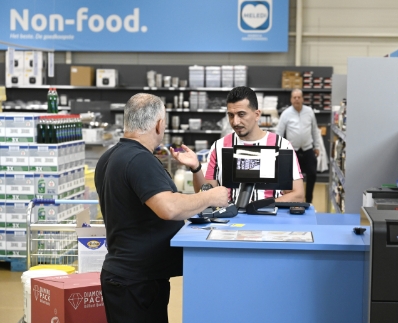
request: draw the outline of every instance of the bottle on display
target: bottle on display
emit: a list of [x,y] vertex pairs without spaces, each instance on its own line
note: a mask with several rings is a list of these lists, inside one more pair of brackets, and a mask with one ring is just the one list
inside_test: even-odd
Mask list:
[[50,113],[58,113],[58,94],[56,90],[56,88],[49,88],[49,90],[47,94],[47,112]]
[[49,88],[49,90],[47,94],[47,111],[48,113],[52,113],[52,108],[53,110],[52,106],[53,102],[52,104],[52,88]]
[[53,101],[54,99],[53,113],[58,113],[58,105],[59,99],[58,94],[56,88],[53,88]]

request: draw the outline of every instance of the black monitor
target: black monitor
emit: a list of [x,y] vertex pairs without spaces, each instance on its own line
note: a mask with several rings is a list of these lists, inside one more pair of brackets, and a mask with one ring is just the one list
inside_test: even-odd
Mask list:
[[[222,148],[222,185],[228,188],[241,188],[236,205],[239,209],[245,209],[250,200],[253,189],[270,190],[291,190],[293,186],[293,150],[285,149],[280,149],[276,146],[245,146],[237,145],[230,148]],[[274,170],[274,174],[270,173],[266,166],[272,163],[271,170]],[[269,160],[268,156],[272,158],[273,153],[275,155],[274,159]],[[255,156],[262,156],[262,159],[256,159]]]

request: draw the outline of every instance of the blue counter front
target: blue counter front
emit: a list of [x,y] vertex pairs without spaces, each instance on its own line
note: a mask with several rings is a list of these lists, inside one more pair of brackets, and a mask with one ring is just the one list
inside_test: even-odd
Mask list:
[[[276,216],[238,214],[226,225],[209,224],[205,225],[186,224],[171,241],[172,246],[184,248],[183,304],[183,323],[237,322],[242,323],[270,322],[285,323],[297,322],[321,323],[365,322],[367,314],[367,305],[363,298],[366,293],[364,265],[368,258],[369,248],[369,229],[362,235],[355,235],[352,229],[360,223],[359,214],[318,214],[311,206],[304,215],[290,215],[287,210],[280,209]],[[313,243],[295,242],[216,241],[207,239],[210,231],[202,229],[210,226],[216,229],[231,230],[292,231],[311,231],[314,239]]]

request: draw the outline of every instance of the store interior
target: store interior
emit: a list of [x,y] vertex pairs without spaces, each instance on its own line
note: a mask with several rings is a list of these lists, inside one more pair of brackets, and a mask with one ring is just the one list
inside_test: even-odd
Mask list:
[[[85,163],[79,166],[85,173],[85,188],[81,191],[74,191],[68,198],[78,193],[85,199],[97,199],[92,175],[98,159],[102,153],[117,142],[123,133],[123,106],[132,95],[143,91],[157,95],[165,102],[168,123],[163,144],[156,154],[175,179],[179,176],[179,191],[192,194],[193,188],[189,183],[189,172],[172,160],[164,149],[170,145],[178,149],[183,142],[197,152],[205,154],[213,142],[229,130],[225,115],[225,101],[231,80],[221,78],[221,68],[234,66],[236,71],[242,71],[243,84],[255,89],[263,114],[259,125],[265,130],[274,131],[280,114],[290,103],[291,89],[298,87],[303,89],[304,103],[314,108],[324,151],[318,162],[318,174],[312,205],[317,213],[334,213],[361,214],[361,226],[370,225],[362,211],[364,190],[376,186],[393,187],[398,178],[395,120],[386,116],[395,114],[395,89],[398,84],[393,75],[398,71],[398,64],[394,64],[398,42],[396,19],[398,4],[393,0],[383,0],[377,3],[369,1],[318,1],[290,0],[289,5],[288,48],[287,52],[166,52],[54,51],[54,76],[44,76],[39,85],[29,86],[7,86],[8,50],[0,50],[0,87],[4,87],[6,99],[1,101],[3,112],[47,112],[49,84],[57,89],[58,111],[62,114],[81,114],[83,137],[85,144]],[[24,309],[24,290],[21,281],[22,270],[12,270],[13,258],[0,256],[0,322],[20,322]],[[169,308],[169,322],[182,323],[183,277],[171,278],[171,294]],[[197,83],[197,67],[202,68],[204,83]],[[74,79],[73,69],[79,69],[79,76],[88,80]],[[378,137],[373,134],[369,129],[377,129]],[[235,79],[232,85],[240,84],[241,79]],[[43,60],[48,67],[47,57],[43,54]],[[204,75],[219,75],[215,79]],[[103,76],[101,71],[113,74]]]

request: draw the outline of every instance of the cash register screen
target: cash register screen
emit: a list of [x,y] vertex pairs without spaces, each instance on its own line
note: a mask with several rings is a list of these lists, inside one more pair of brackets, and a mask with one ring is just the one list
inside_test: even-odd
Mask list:
[[[261,162],[262,158],[251,158],[261,154],[262,149],[270,149],[265,155],[272,154],[272,149],[267,146],[236,146],[233,148],[222,148],[222,185],[228,188],[239,188],[240,183],[256,183],[256,189],[269,190],[291,190],[293,183],[293,150],[287,149],[279,149],[279,147],[272,147],[277,154],[277,158],[273,161],[274,165],[270,168],[275,170],[275,175],[270,177],[266,170],[261,168],[268,164]],[[242,158],[240,149],[249,152],[250,158]],[[247,156],[247,153],[242,154]]]
[[234,146],[233,163],[233,182],[248,183],[278,183],[278,164],[279,146],[248,146],[236,145]]

